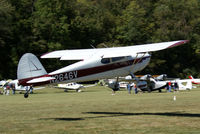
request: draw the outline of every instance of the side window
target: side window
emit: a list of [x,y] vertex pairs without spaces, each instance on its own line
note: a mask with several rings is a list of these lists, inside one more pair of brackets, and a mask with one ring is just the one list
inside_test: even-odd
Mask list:
[[124,57],[114,57],[113,59],[112,57],[112,62],[118,61],[124,59]]
[[110,58],[103,58],[102,60],[101,58],[101,63],[106,64],[110,63]]

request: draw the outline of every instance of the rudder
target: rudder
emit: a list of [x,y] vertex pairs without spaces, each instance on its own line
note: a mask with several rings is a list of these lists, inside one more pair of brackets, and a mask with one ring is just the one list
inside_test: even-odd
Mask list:
[[47,73],[46,71],[38,59],[34,54],[30,53],[27,53],[23,55],[20,60],[18,64],[17,74],[17,78],[18,80],[30,78],[34,77],[38,77],[44,75],[48,74]]

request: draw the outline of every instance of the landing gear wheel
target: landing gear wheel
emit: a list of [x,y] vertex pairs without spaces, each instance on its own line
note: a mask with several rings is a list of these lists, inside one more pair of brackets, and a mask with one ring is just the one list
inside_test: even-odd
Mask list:
[[27,93],[25,93],[24,96],[24,98],[28,98],[29,94]]

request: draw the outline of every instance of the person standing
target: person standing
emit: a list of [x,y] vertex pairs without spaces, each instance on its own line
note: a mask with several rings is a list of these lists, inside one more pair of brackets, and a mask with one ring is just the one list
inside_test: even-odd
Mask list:
[[6,96],[7,92],[7,85],[6,83],[3,87],[3,91],[4,90],[3,92]]
[[131,86],[129,82],[127,85],[127,87],[128,93],[131,94]]
[[29,91],[30,89],[30,94],[33,94],[33,85],[30,85]]
[[135,94],[137,94],[138,93],[137,86],[135,83],[134,86]]
[[10,93],[10,86],[8,84],[6,87],[6,95],[9,95]]
[[11,84],[12,94],[15,94],[15,84],[13,84],[15,83]]
[[179,90],[178,83],[176,82],[174,83],[175,91]]

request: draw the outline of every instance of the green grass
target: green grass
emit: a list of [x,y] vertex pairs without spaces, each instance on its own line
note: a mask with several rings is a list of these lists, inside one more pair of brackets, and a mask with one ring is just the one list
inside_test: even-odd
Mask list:
[[[124,134],[128,133],[141,134],[200,134],[200,88],[189,91],[180,92],[175,94],[173,93],[159,93],[155,92],[151,93],[140,93],[136,95],[132,94],[130,95],[125,91],[120,91],[116,93],[116,95],[111,96],[111,90],[105,87],[101,87],[97,86],[84,89],[84,92],[78,93],[71,91],[67,93],[62,90],[49,88],[43,90],[35,91],[35,94],[30,95],[28,99],[24,99],[22,94],[10,95],[11,96],[0,95],[0,134],[18,134],[16,133],[25,134],[37,133],[39,134],[43,133],[54,134],[104,134]],[[176,95],[177,100],[173,102],[173,96]]]

